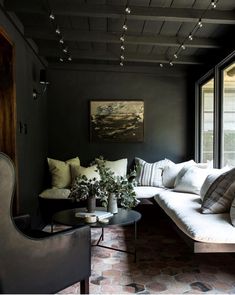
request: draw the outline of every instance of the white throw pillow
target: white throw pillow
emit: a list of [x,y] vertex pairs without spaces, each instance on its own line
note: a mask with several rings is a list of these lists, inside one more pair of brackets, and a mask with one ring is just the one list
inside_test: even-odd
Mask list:
[[47,189],[45,190],[41,193],[38,195],[42,198],[49,199],[67,199],[69,196],[71,192],[69,189],[65,189],[51,188],[52,189]]
[[[115,176],[119,176],[126,177],[127,171],[127,162],[128,164],[127,158],[123,158],[125,159],[122,159],[114,161],[109,161],[105,160],[104,163],[106,168],[108,168],[113,172]],[[95,160],[99,162],[99,159],[97,159]]]
[[149,163],[139,158],[135,158],[135,164],[141,168],[137,169],[139,170],[139,172],[137,176],[137,181],[138,185],[143,186],[148,186],[163,187],[162,178],[162,172],[165,166],[169,165],[174,162],[167,159],[162,160],[154,163]]
[[200,168],[196,166],[192,166],[190,167],[184,166],[180,171],[176,177],[174,191],[184,192],[193,193],[199,195],[200,193],[201,188],[208,174],[208,169],[202,168]]
[[177,176],[180,171],[184,166],[188,167],[196,164],[193,160],[189,160],[191,161],[188,161],[176,164],[172,162],[170,165],[166,165],[163,170],[162,179],[164,187],[171,188],[173,188],[175,183],[175,180]]
[[91,179],[96,178],[96,180],[100,180],[100,174],[99,174],[97,166],[95,165],[89,167],[85,167],[78,165],[71,165],[71,171],[73,183],[75,181],[76,177],[80,176],[84,176],[83,175],[87,177],[87,179]]

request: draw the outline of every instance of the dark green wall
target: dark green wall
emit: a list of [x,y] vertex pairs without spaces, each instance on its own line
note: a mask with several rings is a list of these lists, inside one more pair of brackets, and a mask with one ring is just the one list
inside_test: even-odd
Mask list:
[[[49,155],[54,158],[63,159],[67,159],[74,156],[79,156],[83,165],[88,164],[95,156],[102,155],[108,159],[118,159],[123,157],[127,157],[130,164],[135,156],[140,157],[148,161],[155,161],[167,157],[177,162],[192,157],[193,153],[193,147],[194,134],[191,132],[193,128],[193,116],[190,116],[192,109],[193,98],[188,102],[188,83],[185,75],[181,71],[167,69],[156,71],[156,73],[147,73],[119,72],[115,71],[111,72],[90,70],[84,70],[74,67],[72,69],[59,67],[61,68],[51,68],[49,72],[50,82],[51,82],[48,95],[49,127]],[[89,101],[96,99],[140,99],[144,100],[145,106],[145,117],[144,128],[145,138],[143,143],[91,143],[89,140]]]
[[[45,167],[48,143],[47,140],[47,96],[34,100],[32,95],[34,87],[40,92],[39,77],[39,71],[43,68],[42,64],[26,43],[18,31],[14,27],[4,13],[0,9],[0,26],[7,34],[14,45],[15,57],[14,70],[16,90],[16,109],[17,113],[16,140],[16,147],[18,167],[17,184],[19,191],[19,213],[30,213],[33,218],[33,223],[37,223],[38,207],[38,195],[44,187]],[[27,125],[27,134],[19,132],[19,127],[20,122]],[[19,22],[19,27],[22,28]]]

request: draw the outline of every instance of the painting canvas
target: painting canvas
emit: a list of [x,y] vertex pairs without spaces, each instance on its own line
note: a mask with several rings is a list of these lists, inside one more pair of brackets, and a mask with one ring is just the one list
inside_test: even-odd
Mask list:
[[100,142],[142,142],[144,137],[144,102],[140,100],[128,100],[96,101],[90,101],[90,131],[91,141]]

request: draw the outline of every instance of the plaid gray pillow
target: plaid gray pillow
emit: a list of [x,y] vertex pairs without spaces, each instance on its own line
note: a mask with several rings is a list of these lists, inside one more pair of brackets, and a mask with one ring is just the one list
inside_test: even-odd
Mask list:
[[202,202],[201,211],[203,213],[221,213],[228,212],[232,202],[234,198],[235,188],[233,184],[235,181],[235,168],[232,169],[220,175],[212,184],[207,191]]
[[[230,216],[232,225],[235,226],[235,196],[231,206],[230,211]],[[235,184],[234,185],[235,187]]]

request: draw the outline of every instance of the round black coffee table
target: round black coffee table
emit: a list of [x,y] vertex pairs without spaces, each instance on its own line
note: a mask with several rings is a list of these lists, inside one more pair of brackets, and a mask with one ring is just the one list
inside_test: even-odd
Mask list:
[[[97,246],[109,249],[128,253],[134,255],[135,260],[136,262],[136,251],[137,229],[137,223],[141,218],[141,214],[134,210],[130,210],[119,208],[118,213],[108,218],[109,222],[107,223],[103,223],[98,221],[94,223],[86,223],[82,217],[76,217],[77,213],[85,212],[85,208],[76,208],[60,211],[54,214],[52,218],[52,232],[53,230],[53,224],[56,223],[69,226],[77,226],[88,225],[95,228],[101,228],[102,232],[100,237],[97,242],[94,246]],[[122,226],[129,225],[134,223],[134,252],[127,251],[111,247],[100,245],[100,241],[104,239],[104,228],[112,226]],[[99,211],[105,211],[105,208],[101,207],[97,207],[96,210]]]

